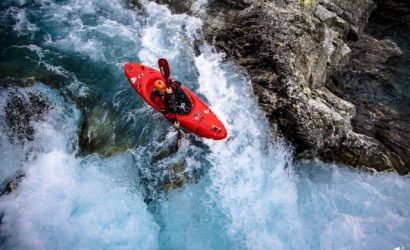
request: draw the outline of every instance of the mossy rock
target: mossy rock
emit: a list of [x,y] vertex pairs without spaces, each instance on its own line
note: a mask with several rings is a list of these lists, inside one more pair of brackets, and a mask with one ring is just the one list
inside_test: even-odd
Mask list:
[[86,116],[83,123],[81,135],[81,143],[80,145],[83,153],[97,153],[104,156],[110,156],[127,151],[128,149],[133,147],[133,144],[131,138],[122,137],[122,140],[116,140],[115,135],[115,122],[116,118],[112,110],[108,108],[104,108],[101,106],[95,106],[91,111],[87,120]]
[[307,9],[315,7],[317,3],[316,0],[301,0],[302,3],[304,8]]

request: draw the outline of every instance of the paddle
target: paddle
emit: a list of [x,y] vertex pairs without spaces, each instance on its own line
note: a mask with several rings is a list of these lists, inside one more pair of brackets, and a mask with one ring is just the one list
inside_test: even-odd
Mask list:
[[165,80],[167,85],[169,84],[170,70],[169,65],[166,59],[164,58],[160,58],[158,61],[159,68],[161,73]]
[[[160,58],[158,61],[159,68],[161,73],[165,80],[167,85],[169,85],[170,70],[169,65],[166,59],[164,58]],[[180,128],[177,128],[177,133],[178,131],[177,138],[177,145],[178,149],[180,145],[180,141],[184,138],[184,134],[181,132]]]
[[177,148],[179,148],[181,144],[182,141],[185,137],[184,133],[182,132],[180,128],[178,128],[177,131]]

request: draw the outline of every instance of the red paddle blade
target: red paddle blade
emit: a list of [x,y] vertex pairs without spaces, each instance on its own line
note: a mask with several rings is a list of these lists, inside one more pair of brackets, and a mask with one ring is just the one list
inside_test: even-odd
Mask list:
[[159,68],[161,72],[161,73],[165,79],[166,81],[167,83],[170,76],[170,70],[167,60],[164,58],[160,58],[158,61]]

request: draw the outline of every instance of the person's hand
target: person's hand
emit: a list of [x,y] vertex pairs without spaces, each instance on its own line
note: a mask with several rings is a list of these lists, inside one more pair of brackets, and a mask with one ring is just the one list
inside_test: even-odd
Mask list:
[[173,92],[173,91],[171,87],[167,87],[166,90],[167,94],[172,94]]
[[178,129],[180,128],[180,122],[179,121],[175,121],[174,124],[175,128]]

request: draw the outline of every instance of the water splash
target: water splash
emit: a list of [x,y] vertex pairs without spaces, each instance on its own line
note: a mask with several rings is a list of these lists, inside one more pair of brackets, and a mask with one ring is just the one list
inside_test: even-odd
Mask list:
[[154,222],[136,188],[138,175],[129,163],[133,161],[132,154],[126,153],[106,160],[92,155],[82,159],[75,157],[75,149],[71,145],[77,141],[77,131],[79,123],[79,112],[72,104],[64,102],[63,98],[53,91],[43,85],[37,85],[24,91],[36,90],[46,96],[50,103],[51,108],[42,121],[35,123],[35,139],[32,143],[36,145],[36,151],[29,152],[34,156],[23,163],[24,176],[16,190],[0,198],[0,209],[2,216],[2,225],[0,230],[3,240],[2,247],[13,249],[23,249],[27,248],[46,249],[100,248],[106,247],[111,248],[154,249],[157,244],[158,227]]

